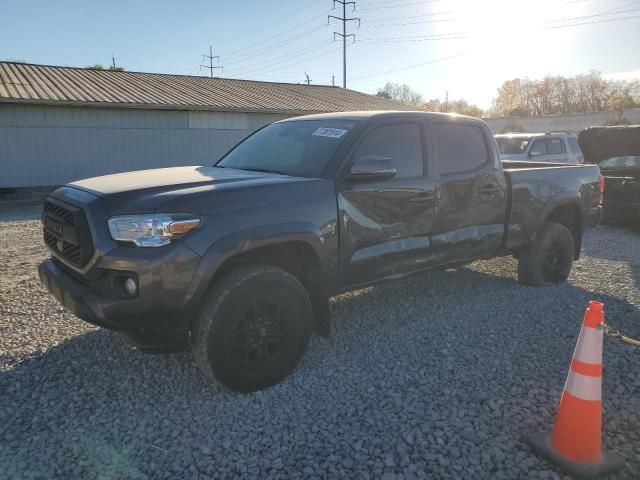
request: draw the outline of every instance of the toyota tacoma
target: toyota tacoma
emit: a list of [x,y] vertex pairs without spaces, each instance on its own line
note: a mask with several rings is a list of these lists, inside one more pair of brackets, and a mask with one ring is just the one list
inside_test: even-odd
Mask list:
[[419,112],[357,112],[304,116],[273,123],[253,133],[212,166],[188,166],[121,173],[73,182],[54,191],[44,204],[42,216],[44,240],[52,255],[38,267],[41,281],[64,306],[82,320],[123,333],[145,352],[162,352],[189,349],[205,376],[237,391],[254,391],[277,383],[293,371],[304,354],[312,333],[330,334],[329,297],[344,291],[420,272],[497,256],[516,256],[520,283],[536,286],[565,282],[573,262],[579,258],[583,232],[598,223],[602,193],[598,166],[530,162],[501,162],[497,145],[486,122],[465,116]]

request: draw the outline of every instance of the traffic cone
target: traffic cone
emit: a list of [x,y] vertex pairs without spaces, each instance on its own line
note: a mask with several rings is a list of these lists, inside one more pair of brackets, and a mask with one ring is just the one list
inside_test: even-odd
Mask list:
[[558,409],[552,434],[533,434],[527,440],[534,452],[571,475],[581,478],[594,478],[608,475],[624,468],[624,459],[616,453],[602,449],[601,440],[602,414],[602,400],[601,396],[603,332],[598,326],[604,322],[603,303],[591,301],[585,313],[584,319]]

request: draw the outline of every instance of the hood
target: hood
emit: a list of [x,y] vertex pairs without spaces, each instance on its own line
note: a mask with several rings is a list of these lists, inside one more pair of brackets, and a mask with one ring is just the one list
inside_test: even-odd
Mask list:
[[136,171],[91,178],[73,182],[68,186],[89,192],[99,197],[110,213],[131,213],[152,212],[169,202],[185,195],[207,190],[222,190],[242,188],[268,184],[302,181],[307,179],[282,175],[234,169],[202,166],[187,166]]
[[632,126],[592,127],[580,132],[578,136],[579,145],[584,155],[585,163],[589,163],[596,164],[611,157],[640,155],[640,125]]

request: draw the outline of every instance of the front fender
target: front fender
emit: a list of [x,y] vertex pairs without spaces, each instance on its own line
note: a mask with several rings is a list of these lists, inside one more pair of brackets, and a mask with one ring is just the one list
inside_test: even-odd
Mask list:
[[227,260],[239,254],[259,248],[286,242],[299,241],[310,245],[319,259],[321,274],[329,291],[335,291],[337,283],[337,245],[335,227],[327,226],[327,231],[323,231],[313,224],[304,222],[291,222],[291,223],[268,225],[246,229],[222,237],[212,244],[203,256],[197,268],[185,298],[185,306],[190,306],[190,311],[195,311],[219,267]]

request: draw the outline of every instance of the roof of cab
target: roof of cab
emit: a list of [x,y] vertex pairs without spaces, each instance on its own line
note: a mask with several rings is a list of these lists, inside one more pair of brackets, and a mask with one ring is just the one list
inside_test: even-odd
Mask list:
[[352,111],[350,112],[342,112],[315,114],[299,116],[283,120],[279,122],[314,120],[346,120],[359,121],[367,119],[391,117],[400,117],[405,116],[410,117],[421,116],[455,120],[456,118],[476,121],[482,123],[481,119],[453,113],[446,113],[419,111]]

